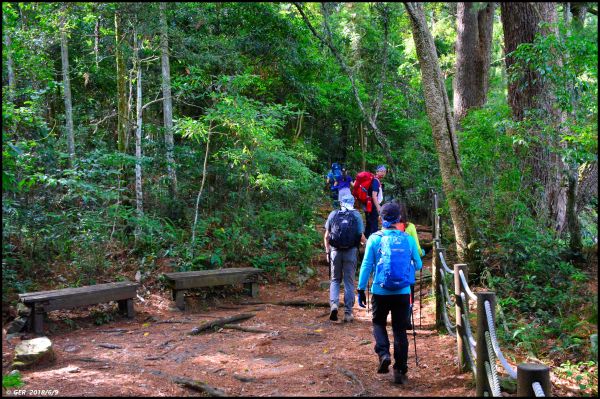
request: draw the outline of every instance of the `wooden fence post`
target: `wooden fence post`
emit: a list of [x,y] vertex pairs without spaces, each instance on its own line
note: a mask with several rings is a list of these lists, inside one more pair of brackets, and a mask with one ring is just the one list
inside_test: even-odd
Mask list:
[[432,270],[432,292],[434,292],[435,298],[435,326],[436,330],[445,329],[445,325],[443,315],[443,306],[445,306],[444,295],[440,288],[441,278],[441,273],[440,269],[442,269],[441,261],[439,255],[440,253],[444,253],[444,249],[440,247],[439,240],[434,240],[433,247]]
[[461,281],[459,272],[462,270],[466,280],[468,275],[467,272],[467,264],[454,264],[455,307],[456,315],[457,350],[459,365],[459,372],[468,371],[470,367],[467,361],[467,349],[464,345],[469,345],[469,343],[462,317],[463,313],[463,307],[461,293],[464,293],[465,299],[466,301],[465,306],[468,310],[468,297],[464,286]]
[[549,367],[542,364],[526,363],[522,363],[517,366],[517,397],[532,397],[536,396],[533,389],[532,384],[537,381],[540,384],[545,396],[548,397],[552,396],[551,394],[550,371]]
[[489,360],[487,345],[485,338],[485,332],[489,331],[484,303],[489,300],[492,313],[492,321],[495,321],[495,312],[496,298],[494,292],[476,292],[477,300],[477,320],[476,343],[476,351],[477,355],[476,362],[476,396],[483,397],[485,392],[487,392],[488,396],[492,396],[492,390],[487,377],[485,366],[485,362]]

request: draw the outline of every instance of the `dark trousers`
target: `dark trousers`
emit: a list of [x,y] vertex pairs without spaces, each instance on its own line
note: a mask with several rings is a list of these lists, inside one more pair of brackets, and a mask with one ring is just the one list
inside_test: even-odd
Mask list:
[[373,315],[372,319],[374,340],[376,341],[374,349],[381,360],[381,356],[390,356],[390,344],[386,328],[387,320],[387,316],[391,311],[392,328],[394,339],[394,364],[393,368],[405,374],[408,369],[408,349],[409,343],[406,331],[408,328],[410,304],[409,305],[410,294],[388,295],[382,295],[372,294],[372,305]]
[[370,213],[365,212],[366,225],[364,234],[367,239],[372,233],[378,232],[379,228],[379,214],[374,204],[372,210]]

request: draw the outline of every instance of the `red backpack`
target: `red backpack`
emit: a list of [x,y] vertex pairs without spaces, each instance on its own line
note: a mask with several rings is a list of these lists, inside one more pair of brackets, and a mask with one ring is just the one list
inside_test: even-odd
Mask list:
[[357,174],[354,185],[352,193],[355,198],[360,202],[364,204],[371,202],[371,198],[368,194],[368,191],[375,176],[375,175],[367,171],[364,171]]

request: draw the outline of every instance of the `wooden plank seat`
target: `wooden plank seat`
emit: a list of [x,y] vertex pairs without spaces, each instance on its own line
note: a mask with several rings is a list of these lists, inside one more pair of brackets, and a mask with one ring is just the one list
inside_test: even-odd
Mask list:
[[253,297],[258,296],[258,277],[262,270],[257,268],[248,267],[246,268],[231,268],[211,270],[196,271],[167,273],[163,274],[167,286],[171,289],[173,299],[180,310],[185,310],[185,304],[184,295],[187,290],[191,289],[207,287],[238,284],[243,283],[248,293]]
[[68,288],[55,290],[34,292],[19,294],[19,300],[31,309],[31,315],[29,318],[27,327],[29,331],[33,330],[37,334],[43,334],[43,326],[44,314],[49,311],[61,309],[68,309],[112,301],[117,301],[121,313],[125,314],[130,318],[134,317],[133,299],[136,295],[136,291],[138,284],[130,281],[125,281],[121,282],[117,282],[72,288]]

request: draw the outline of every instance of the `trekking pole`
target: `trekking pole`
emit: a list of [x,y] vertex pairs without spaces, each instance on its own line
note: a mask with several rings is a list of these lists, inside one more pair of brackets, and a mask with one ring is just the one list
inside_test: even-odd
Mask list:
[[418,368],[418,359],[416,343],[416,333],[414,321],[413,308],[413,302],[411,297],[409,297],[410,303],[411,321],[413,333],[414,344],[415,354],[415,359],[416,365]]
[[420,293],[419,297],[420,301],[419,316],[420,323],[419,324],[420,330],[422,326],[422,270],[421,268],[419,276],[420,282],[419,287]]
[[369,294],[370,278],[370,274],[369,276],[367,285],[366,289],[367,287],[366,303],[367,301],[367,314],[371,313],[370,312],[369,303]]

